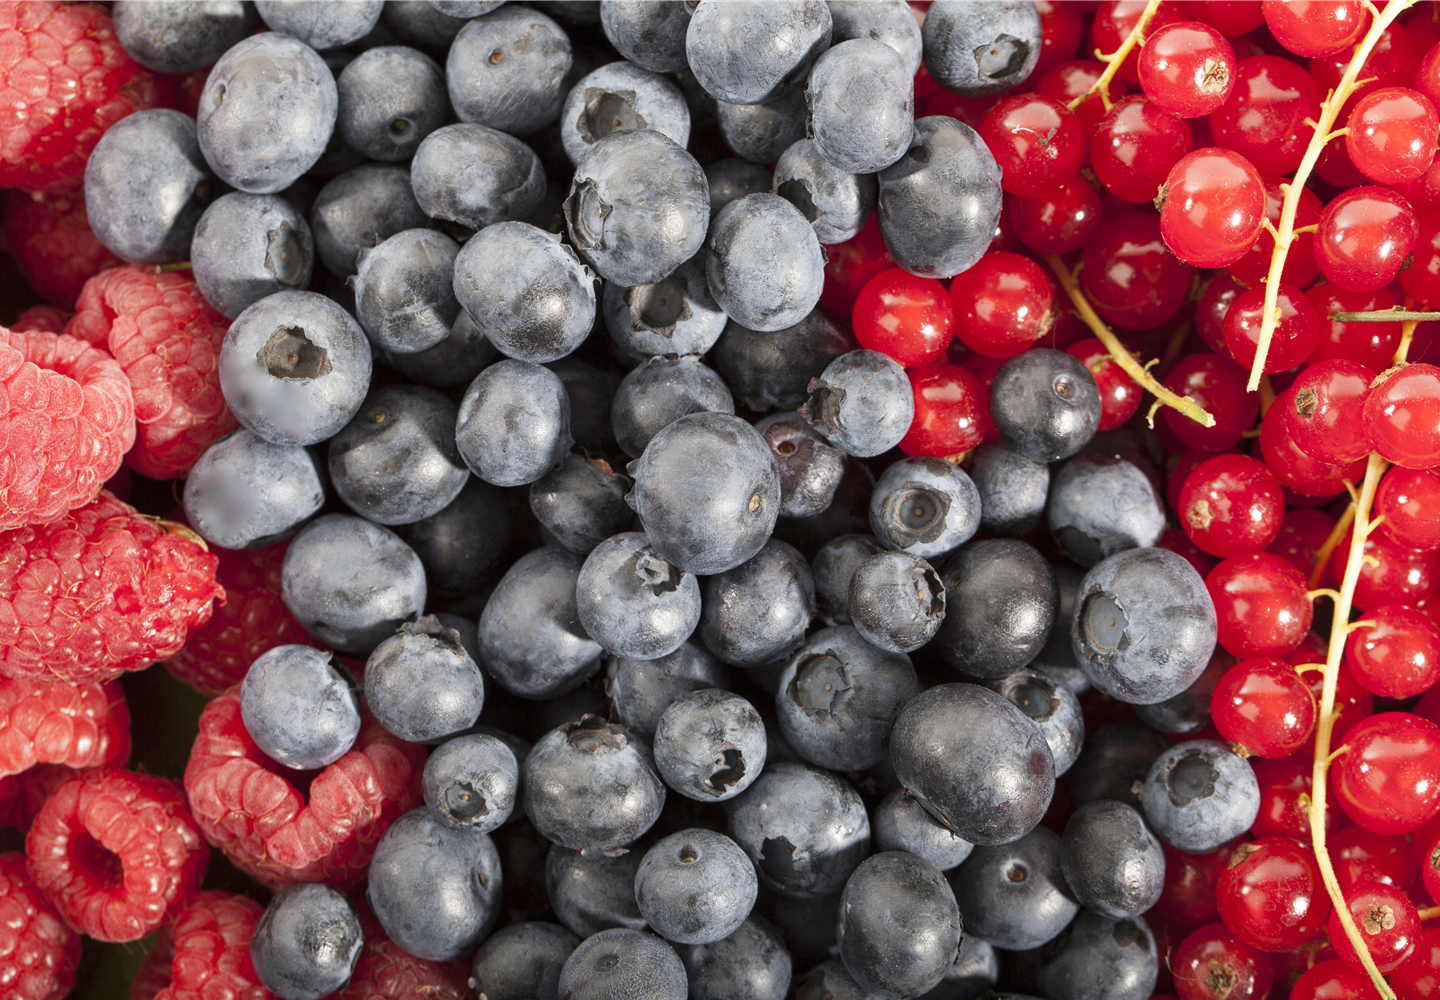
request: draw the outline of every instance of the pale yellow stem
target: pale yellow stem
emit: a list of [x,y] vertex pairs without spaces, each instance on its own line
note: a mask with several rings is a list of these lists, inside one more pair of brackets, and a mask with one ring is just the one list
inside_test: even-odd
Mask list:
[[1147,5],[1130,33],[1114,53],[1102,54],[1098,50],[1094,53],[1099,61],[1106,63],[1106,67],[1094,84],[1083,94],[1073,99],[1067,106],[1072,111],[1097,91],[1107,112],[1113,105],[1109,95],[1109,84],[1132,49],[1144,40],[1144,30],[1160,6],[1161,0],[1148,0]]

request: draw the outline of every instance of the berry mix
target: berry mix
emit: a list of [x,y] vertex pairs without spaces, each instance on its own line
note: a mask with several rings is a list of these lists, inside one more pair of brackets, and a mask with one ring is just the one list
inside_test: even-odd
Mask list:
[[1440,311],[1440,3],[1408,0],[554,0],[289,0],[79,3],[0,3],[0,244],[14,264],[0,298],[0,997],[289,1000],[1428,1000],[1440,992]]

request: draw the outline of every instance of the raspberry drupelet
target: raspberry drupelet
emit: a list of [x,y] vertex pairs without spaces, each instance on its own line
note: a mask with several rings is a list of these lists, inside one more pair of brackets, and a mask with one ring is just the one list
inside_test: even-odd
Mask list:
[[57,1000],[70,993],[80,955],[80,938],[59,917],[51,903],[35,884],[26,869],[25,855],[17,851],[0,855],[0,984],[9,1000]]
[[0,678],[0,775],[16,775],[38,764],[57,764],[76,769],[113,764],[124,767],[130,748],[130,714],[119,682],[72,684],[61,682]]

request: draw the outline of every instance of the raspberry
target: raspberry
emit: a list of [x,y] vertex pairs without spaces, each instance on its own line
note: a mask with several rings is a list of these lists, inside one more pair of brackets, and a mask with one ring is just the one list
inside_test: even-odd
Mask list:
[[202,297],[190,273],[128,265],[102,272],[87,282],[66,332],[109,351],[123,368],[132,386],[138,430],[136,446],[127,456],[128,463],[142,475],[163,479],[185,474],[208,445],[239,425],[224,402],[219,383],[218,356],[229,322]]
[[[43,196],[12,190],[6,194],[4,205],[5,240],[21,274],[36,292],[49,301],[71,310],[86,281],[101,270],[119,265],[121,261],[100,243],[88,226],[83,194],[79,191]],[[28,328],[17,323],[19,330]]]
[[225,596],[215,579],[217,561],[185,528],[148,518],[104,491],[96,501],[50,524],[0,533],[0,675],[18,679],[53,679],[77,683],[109,679],[173,655],[181,648],[189,631],[210,620],[212,601]]
[[291,771],[265,757],[250,737],[241,719],[238,683],[205,706],[185,774],[185,787],[197,822],[211,844],[222,850],[233,864],[274,890],[299,881],[324,881],[350,891],[363,884],[376,843],[395,819],[421,802],[419,782],[426,751],[389,734],[365,710],[354,749],[318,773]]
[[460,963],[444,963],[416,958],[403,950],[377,928],[372,932],[362,915],[362,924],[366,925],[367,937],[359,960],[348,985],[335,994],[335,1000],[414,1000],[421,997],[427,1000],[462,1000],[469,995],[468,971]]
[[61,921],[54,908],[33,882],[26,869],[25,855],[19,852],[0,854],[0,983],[8,1000],[59,1000],[68,994],[73,985],[80,954],[80,938]]
[[124,767],[130,748],[130,713],[118,682],[74,684],[59,682],[0,678],[0,774],[15,775],[40,763],[58,764],[75,769],[113,764]]
[[269,1000],[270,994],[261,984],[250,957],[250,945],[255,926],[264,911],[253,899],[225,892],[210,891],[197,894],[177,917],[173,926],[173,958],[170,968],[169,984],[155,994],[156,1000],[203,1000],[214,997],[224,997],[236,1000]]
[[0,186],[48,193],[78,188],[82,184],[85,162],[104,130],[135,110],[169,105],[170,85],[133,61],[124,51],[116,37],[109,14],[97,4],[63,4],[55,0],[24,0],[0,5]]
[[265,651],[283,644],[317,644],[286,608],[281,597],[281,566],[288,543],[277,545],[243,550],[211,549],[219,559],[217,578],[226,591],[226,600],[207,624],[192,632],[182,649],[164,665],[176,679],[211,697],[243,679],[252,662]]
[[187,895],[197,889],[208,863],[209,849],[201,837],[177,783],[112,767],[75,774],[57,786],[31,825],[26,842],[27,867],[39,887],[44,890],[69,925],[101,941],[123,942],[137,940],[152,932],[181,909]]
[[0,531],[51,522],[73,509],[94,501],[103,483],[119,468],[120,461],[135,439],[134,410],[129,381],[111,356],[73,337],[38,331],[21,332],[0,328]]
[[67,779],[75,775],[76,771],[62,765],[39,764],[19,774],[0,778],[0,824],[12,826],[22,831],[27,831],[54,789]]
[[[164,924],[157,932],[154,948],[148,953],[131,982],[127,1000],[152,1000],[172,983],[172,965],[176,952],[174,938],[174,923]],[[191,905],[213,893],[201,892],[191,897]]]
[[27,309],[19,315],[13,325],[13,329],[23,331],[39,331],[57,334],[62,333],[69,317],[65,311],[53,305],[36,305]]

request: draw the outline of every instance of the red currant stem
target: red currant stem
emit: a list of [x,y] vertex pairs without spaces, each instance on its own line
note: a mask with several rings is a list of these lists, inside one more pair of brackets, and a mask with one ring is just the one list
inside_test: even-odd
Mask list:
[[192,263],[187,260],[161,265],[155,267],[156,274],[160,273],[192,269]]
[[1387,28],[1415,0],[1389,0],[1384,11],[1374,17],[1363,41],[1355,47],[1353,55],[1339,83],[1322,104],[1320,116],[1303,158],[1292,179],[1283,186],[1285,191],[1280,221],[1267,277],[1260,335],[1247,389],[1256,392],[1263,373],[1274,332],[1279,318],[1278,295],[1289,248],[1295,237],[1295,220],[1301,193],[1320,156],[1346,100],[1356,87],[1359,74],[1365,62]]
[[1160,6],[1161,0],[1148,0],[1147,4],[1130,33],[1113,54],[1102,54],[1097,48],[1093,53],[1099,61],[1107,64],[1101,75],[1084,93],[1070,101],[1067,106],[1072,112],[1089,97],[1098,92],[1105,110],[1109,111],[1113,105],[1109,92],[1109,84],[1132,49],[1143,41],[1144,30]]
[[1440,905],[1422,908],[1416,912],[1421,921],[1435,919],[1440,916]]
[[[1306,663],[1295,667],[1296,672],[1301,674],[1314,671],[1324,671],[1326,665],[1322,663]],[[1337,593],[1332,591],[1326,591],[1326,594]],[[1310,798],[1306,796],[1307,804]]]
[[[1318,226],[1313,224],[1307,226],[1301,227],[1294,230],[1294,235],[1312,234],[1318,232]],[[1273,225],[1271,228],[1273,236]]]
[[1357,312],[1338,312],[1329,314],[1329,318],[1341,322],[1391,322],[1400,321],[1406,323],[1440,320],[1440,312],[1412,311],[1397,306],[1389,309]]
[[1310,575],[1308,583],[1311,588],[1316,588],[1321,577],[1333,554],[1334,550],[1349,530],[1355,515],[1355,506],[1352,504],[1347,507],[1318,551],[1315,563]]
[[[1187,397],[1182,398],[1160,384],[1148,371],[1148,366],[1141,364],[1123,345],[1095,311],[1079,288],[1071,271],[1060,257],[1055,255],[1043,256],[1071,300],[1081,318],[1109,352],[1114,362],[1138,384],[1157,398],[1157,406],[1164,404],[1172,407],[1203,426],[1210,427],[1215,425],[1215,418]],[[1156,408],[1152,407],[1149,418],[1152,427]],[[1157,6],[1156,0],[1151,0],[1151,6]]]
[[[1401,340],[1394,357],[1394,365],[1400,365],[1405,363],[1419,321],[1411,314],[1402,324],[1402,331]],[[1407,307],[1410,303],[1407,296]]]
[[1262,376],[1260,387],[1261,415],[1262,418],[1268,411],[1270,407],[1274,402],[1276,397],[1272,384],[1267,375]]
[[1369,515],[1380,479],[1388,464],[1380,455],[1372,452],[1368,459],[1364,478],[1357,500],[1351,507],[1354,529],[1351,537],[1349,557],[1335,606],[1324,674],[1324,680],[1315,735],[1315,747],[1309,816],[1314,850],[1324,883],[1346,934],[1376,988],[1385,1000],[1395,1000],[1395,995],[1376,966],[1347,906],[1326,846],[1325,816],[1328,768],[1332,760],[1348,748],[1343,745],[1332,753],[1331,744],[1336,716],[1335,707],[1339,668],[1349,630],[1348,621],[1361,568],[1365,544],[1372,526]]
[[[1338,591],[1331,588],[1317,588],[1307,592],[1305,596],[1307,600],[1313,601],[1321,597],[1327,597],[1338,602],[1340,596]],[[1319,665],[1323,670],[1323,664]]]

